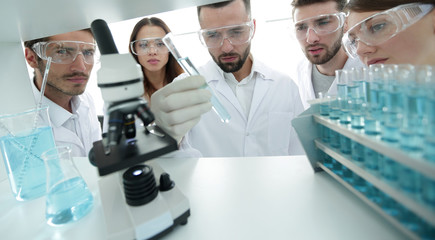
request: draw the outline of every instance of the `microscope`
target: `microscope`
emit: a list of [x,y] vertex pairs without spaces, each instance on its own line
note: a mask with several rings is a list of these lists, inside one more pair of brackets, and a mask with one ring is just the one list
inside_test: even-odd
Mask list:
[[[101,53],[101,67],[97,73],[98,84],[107,107],[108,123],[108,131],[101,141],[94,142],[93,147],[89,154],[89,159],[92,164],[97,167],[100,177],[98,181],[108,236],[109,239],[155,239],[170,231],[177,225],[185,225],[190,214],[189,203],[187,199],[175,185],[168,174],[163,171],[157,163],[143,164],[147,161],[178,149],[176,140],[171,137],[156,125],[152,125],[154,117],[146,102],[142,97],[144,93],[143,77],[141,68],[130,54],[119,54],[108,26],[104,20],[99,19],[92,22],[91,29]],[[136,131],[136,117],[145,125],[142,131]]]

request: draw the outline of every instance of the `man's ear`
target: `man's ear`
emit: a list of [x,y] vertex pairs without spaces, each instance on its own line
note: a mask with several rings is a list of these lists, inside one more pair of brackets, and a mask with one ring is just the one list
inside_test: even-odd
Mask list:
[[37,63],[38,57],[35,52],[31,50],[32,49],[26,47],[25,50],[25,58],[28,64],[33,68],[37,68],[38,64]]

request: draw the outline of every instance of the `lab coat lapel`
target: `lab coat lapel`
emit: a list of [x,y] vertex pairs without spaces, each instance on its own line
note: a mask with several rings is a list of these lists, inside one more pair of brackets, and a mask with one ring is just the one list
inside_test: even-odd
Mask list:
[[78,145],[76,146],[80,149],[83,149],[83,146],[80,140],[75,133],[63,127],[59,127],[54,131],[55,137],[55,139],[57,143],[66,144],[71,144]]
[[228,85],[223,76],[218,73],[220,72],[217,72],[217,73],[213,75],[211,79],[218,79],[220,80],[215,80],[209,81],[209,84],[214,84],[214,89],[219,98],[219,99],[224,98],[233,105],[233,106],[242,116],[246,116],[245,115],[240,104],[238,100],[231,89]]
[[253,97],[252,96],[252,101],[251,108],[249,114],[249,120],[247,121],[250,121],[259,107],[263,99],[266,95],[269,90],[272,80],[264,79],[263,77],[259,77],[260,73],[257,73],[256,80]]

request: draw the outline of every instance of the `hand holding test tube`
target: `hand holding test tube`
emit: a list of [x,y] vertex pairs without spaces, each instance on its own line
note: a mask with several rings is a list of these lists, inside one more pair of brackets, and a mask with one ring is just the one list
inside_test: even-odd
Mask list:
[[[163,39],[164,43],[180,65],[186,73],[190,76],[196,75],[200,75],[195,67],[188,57],[182,57],[178,50],[176,48],[174,42],[174,36],[172,33],[168,33]],[[228,123],[231,117],[219,100],[211,87],[207,83],[202,86],[202,88],[209,90],[212,94],[211,102],[213,107],[213,109],[220,118],[223,123]]]

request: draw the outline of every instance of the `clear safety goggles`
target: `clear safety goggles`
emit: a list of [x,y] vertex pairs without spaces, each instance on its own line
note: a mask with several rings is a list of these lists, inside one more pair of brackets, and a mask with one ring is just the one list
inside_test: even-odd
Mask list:
[[68,64],[73,63],[80,53],[83,57],[85,64],[95,64],[98,60],[97,48],[96,44],[79,41],[50,41],[48,42],[41,42],[35,43],[32,47],[33,51],[42,59],[47,60],[50,56],[53,63],[64,64]]
[[145,38],[143,39],[135,40],[130,43],[130,47],[133,54],[138,55],[144,55],[150,53],[153,48],[156,53],[168,53],[168,50],[166,46],[162,40],[162,38]]
[[225,39],[227,39],[233,45],[240,45],[248,42],[252,39],[254,31],[254,25],[252,19],[251,21],[243,23],[244,24],[226,26],[217,28],[209,29],[201,29],[198,33],[201,42],[205,47],[210,48],[217,48],[222,46]]
[[307,38],[310,28],[318,35],[326,35],[335,32],[339,29],[343,27],[345,20],[345,14],[341,12],[337,13],[320,15],[305,19],[299,21],[294,24],[295,35],[298,40],[303,40]]
[[382,12],[373,15],[361,21],[347,31],[344,35],[342,40],[344,48],[350,57],[357,58],[357,48],[360,41],[369,46],[376,46],[385,42],[392,38],[396,35],[421,19],[433,9],[435,5],[429,4],[412,3],[398,6]]

